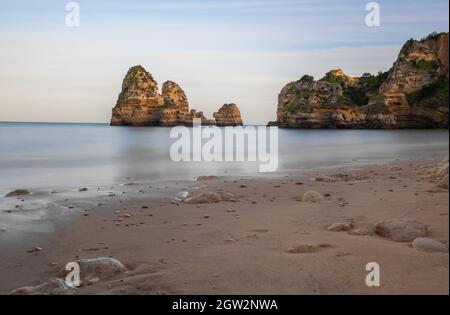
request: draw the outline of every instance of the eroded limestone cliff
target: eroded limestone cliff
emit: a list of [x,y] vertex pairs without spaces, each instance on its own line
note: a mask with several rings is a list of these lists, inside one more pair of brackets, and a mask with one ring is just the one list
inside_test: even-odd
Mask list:
[[300,80],[287,84],[279,94],[277,113],[277,121],[269,124],[292,128],[448,128],[448,119],[449,97],[448,93],[449,81],[448,33],[432,34],[421,41],[410,40],[402,47],[397,60],[389,71],[375,75],[367,73],[359,77],[346,76],[342,70],[333,70],[326,74],[324,78],[315,81],[313,77],[305,75]]

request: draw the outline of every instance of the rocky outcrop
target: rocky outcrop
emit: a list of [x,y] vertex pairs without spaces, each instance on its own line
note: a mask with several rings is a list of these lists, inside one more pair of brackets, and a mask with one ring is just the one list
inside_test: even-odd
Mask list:
[[429,180],[427,181],[435,182],[439,188],[447,189],[448,191],[449,187],[449,159],[448,154],[444,159],[444,160],[439,163],[434,167],[432,168],[425,174],[424,179]]
[[277,121],[268,124],[294,128],[448,128],[448,105],[449,99],[448,90],[449,84],[448,33],[432,34],[421,41],[409,40],[401,50],[397,60],[389,71],[375,75],[367,73],[359,77],[349,77],[341,69],[328,72],[322,79],[315,81],[313,77],[306,75],[299,80],[286,85],[279,94],[277,113]]
[[135,126],[148,125],[158,125],[160,120],[160,110],[163,106],[164,102],[163,97],[159,94],[157,82],[153,79],[152,75],[145,70],[142,66],[134,66],[128,70],[122,84],[122,90],[118,98],[116,105],[113,109],[112,114],[111,125],[131,125]]
[[198,118],[202,120],[202,124],[207,125],[214,124],[214,121],[206,118],[203,113],[189,108],[188,100],[184,91],[177,83],[170,81],[165,82],[162,87],[162,94],[159,93],[157,82],[153,79],[152,75],[141,66],[135,66],[129,69],[123,81],[122,90],[115,106],[112,111],[111,125],[148,126],[165,126],[188,125],[192,126],[192,122],[194,118]]
[[239,108],[233,103],[229,104],[225,104],[220,108],[218,112],[214,113],[214,117],[216,121],[216,125],[219,126],[242,126],[243,124]]
[[[122,90],[118,98],[116,105],[112,111],[111,125],[144,126],[171,126],[182,125],[191,126],[194,118],[201,119],[202,125],[216,125],[215,120],[207,119],[201,111],[198,112],[194,109],[189,109],[189,103],[186,95],[183,89],[175,82],[168,81],[163,84],[161,94],[159,92],[157,82],[153,79],[152,75],[141,66],[137,65],[129,69],[122,83]],[[218,113],[218,118],[219,125],[242,125],[242,122],[239,110],[235,104],[230,104],[225,108],[221,108]]]

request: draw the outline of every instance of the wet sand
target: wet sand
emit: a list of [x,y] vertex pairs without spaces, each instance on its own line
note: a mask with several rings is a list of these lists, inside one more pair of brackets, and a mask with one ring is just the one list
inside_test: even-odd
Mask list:
[[[35,229],[29,233],[17,234],[3,222],[0,243],[0,293],[5,294],[21,286],[39,284],[56,275],[68,262],[83,258],[110,256],[119,259],[130,270],[109,280],[81,287],[78,293],[85,294],[449,294],[449,264],[448,253],[431,253],[418,251],[408,242],[395,242],[376,234],[352,235],[348,232],[335,232],[326,230],[333,223],[348,222],[354,225],[354,230],[364,228],[370,231],[377,222],[388,219],[413,218],[429,226],[429,237],[448,244],[449,225],[449,193],[420,177],[435,163],[427,161],[403,162],[370,166],[357,170],[339,169],[316,172],[300,173],[264,178],[243,178],[225,177],[209,180],[168,183],[152,187],[147,183],[124,182],[122,186],[100,189],[89,187],[84,193],[76,190],[54,203],[63,208],[68,214],[60,217],[57,209],[47,216],[36,218],[33,227],[46,220],[51,222],[51,228]],[[209,204],[189,204],[175,199],[177,191],[232,193],[235,200]],[[378,262],[381,269],[381,287],[367,287],[365,282],[367,262]],[[311,190],[319,192],[325,199],[317,203],[298,201],[304,193]],[[311,180],[318,175],[343,174],[352,174],[335,182]],[[290,249],[309,244],[315,250],[295,254]],[[1,215],[7,217],[22,209],[15,209]],[[26,201],[38,197],[33,194],[22,198]],[[59,192],[55,191],[50,196],[57,198]],[[37,247],[43,250],[26,252]],[[20,204],[20,199],[12,198],[15,203]]]

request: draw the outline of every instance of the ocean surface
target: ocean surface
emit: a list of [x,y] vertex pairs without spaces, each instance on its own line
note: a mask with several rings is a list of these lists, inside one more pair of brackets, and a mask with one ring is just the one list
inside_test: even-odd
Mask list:
[[[57,124],[35,123],[0,123],[0,196],[17,188],[34,189],[32,188],[81,187],[95,185],[106,185],[128,180],[154,180],[191,179],[200,175],[234,175],[243,176],[258,175],[259,162],[173,162],[170,156],[170,147],[176,140],[169,137],[171,128],[159,127],[112,127],[106,124]],[[291,170],[306,170],[344,166],[357,166],[374,163],[382,163],[402,159],[441,159],[449,149],[449,137],[448,130],[292,130],[280,129],[278,133],[278,172],[285,172]]]

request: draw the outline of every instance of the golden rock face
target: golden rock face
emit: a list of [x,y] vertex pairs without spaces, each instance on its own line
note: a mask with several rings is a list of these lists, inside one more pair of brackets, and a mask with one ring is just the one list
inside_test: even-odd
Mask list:
[[240,111],[236,104],[232,103],[233,104],[225,104],[220,108],[218,112],[214,113],[214,117],[216,121],[217,126],[239,126],[243,125],[242,119],[241,116]]
[[[159,92],[157,82],[153,79],[152,75],[141,66],[135,66],[129,69],[123,81],[121,94],[120,92],[116,105],[112,110],[111,125],[144,126],[173,126],[182,125],[191,126],[194,118],[201,119],[203,125],[215,125],[216,121],[206,118],[202,112],[198,112],[194,109],[189,109],[189,103],[186,95],[183,89],[176,83],[172,81],[167,81],[163,84],[161,95]],[[242,121],[239,110],[235,104],[228,110],[223,109],[219,110],[219,119],[220,123],[231,125],[242,125]]]
[[271,123],[282,127],[297,128],[448,128],[448,86],[449,82],[448,61],[448,32],[434,35],[420,41],[411,40],[406,43],[400,52],[397,60],[389,71],[375,75],[365,74],[361,77],[349,77],[341,69],[329,71],[324,77],[316,82],[311,76],[304,76],[300,80],[287,84],[279,94],[276,123]]

